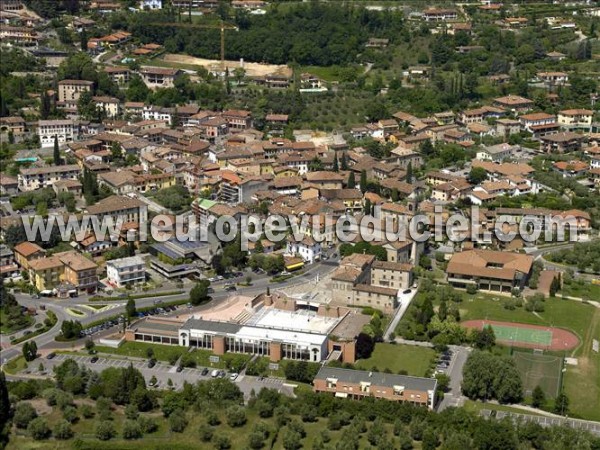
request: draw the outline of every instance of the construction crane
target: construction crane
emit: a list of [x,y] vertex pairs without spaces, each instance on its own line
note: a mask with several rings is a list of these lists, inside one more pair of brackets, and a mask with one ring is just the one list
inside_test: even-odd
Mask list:
[[187,23],[171,22],[151,23],[150,26],[175,27],[181,28],[214,29],[220,29],[220,49],[221,67],[221,71],[225,72],[225,30],[232,30],[239,31],[238,27],[234,25],[225,23],[222,19],[219,24],[195,24]]

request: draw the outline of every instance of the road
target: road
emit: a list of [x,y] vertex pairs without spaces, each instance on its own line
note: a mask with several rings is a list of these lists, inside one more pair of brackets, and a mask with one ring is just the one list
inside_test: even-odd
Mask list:
[[463,367],[472,349],[464,346],[453,346],[449,346],[453,353],[452,359],[446,373],[450,378],[449,391],[445,393],[443,399],[438,406],[438,410],[441,411],[449,407],[459,407],[463,405],[465,398],[462,394],[461,387],[463,375]]
[[386,331],[385,331],[383,339],[388,342],[391,333],[395,330],[399,322],[402,318],[406,312],[417,292],[419,288],[413,288],[409,294],[400,293],[398,296],[399,306],[396,310],[392,319]]

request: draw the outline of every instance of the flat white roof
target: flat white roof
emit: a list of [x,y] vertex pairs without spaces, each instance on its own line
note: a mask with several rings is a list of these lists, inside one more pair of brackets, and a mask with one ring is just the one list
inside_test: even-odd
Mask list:
[[305,333],[294,331],[289,331],[278,329],[271,329],[259,328],[251,326],[243,326],[239,331],[235,333],[235,336],[246,341],[251,340],[255,340],[280,341],[284,343],[293,343],[299,346],[303,346],[307,347],[312,346],[322,346],[327,339],[327,335]]
[[274,328],[287,330],[288,331],[327,334],[337,325],[340,319],[322,316],[318,316],[315,311],[301,309],[296,311],[288,311],[272,308],[262,308],[245,323],[245,325],[254,326],[272,329]]

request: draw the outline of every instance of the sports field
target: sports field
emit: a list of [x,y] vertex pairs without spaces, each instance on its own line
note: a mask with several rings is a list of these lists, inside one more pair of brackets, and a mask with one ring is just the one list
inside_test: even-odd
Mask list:
[[539,385],[544,392],[547,398],[555,398],[558,394],[560,390],[562,367],[562,357],[537,353],[513,352],[513,359],[521,375],[525,396],[530,396],[535,387]]
[[497,339],[501,341],[513,341],[522,343],[537,344],[541,346],[549,346],[552,341],[552,332],[548,330],[544,330],[501,325],[492,324],[493,331]]
[[570,350],[577,347],[579,343],[579,338],[573,333],[567,330],[560,328],[518,323],[502,322],[486,320],[469,320],[461,323],[465,327],[482,329],[487,326],[491,326],[494,331],[497,342],[516,347],[561,351]]

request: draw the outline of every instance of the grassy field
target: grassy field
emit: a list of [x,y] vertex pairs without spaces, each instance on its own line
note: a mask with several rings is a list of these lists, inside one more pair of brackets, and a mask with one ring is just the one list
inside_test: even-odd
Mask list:
[[[524,307],[518,307],[513,310],[505,309],[504,304],[505,297],[479,294],[472,296],[465,295],[463,302],[459,306],[462,321],[480,319],[514,322],[538,325],[545,325],[559,327],[571,330],[582,340],[590,328],[594,307],[586,304],[556,298],[545,300],[545,312],[535,313],[526,311]],[[581,355],[581,346],[573,351],[575,356]]]
[[486,403],[479,401],[467,400],[465,402],[464,407],[467,411],[478,412],[484,409],[498,411],[518,413],[525,413],[531,415],[541,415],[534,412],[526,411],[521,410],[521,409],[505,405],[496,404],[492,403]]
[[[199,437],[197,430],[206,420],[204,414],[187,411],[188,425],[182,433],[171,432],[166,421],[160,412],[145,414],[156,419],[159,425],[158,430],[139,439],[131,441],[125,440],[120,437],[125,419],[123,407],[117,407],[113,413],[113,423],[118,436],[104,443],[95,438],[94,431],[96,423],[95,419],[86,419],[82,418],[72,426],[79,443],[76,448],[110,449],[129,450],[145,449],[160,450],[167,448],[174,450],[198,448],[203,449],[215,448],[213,444],[202,442]],[[247,448],[248,438],[256,423],[263,422],[269,429],[269,436],[263,448],[283,449],[283,443],[284,429],[277,429],[274,418],[260,419],[253,410],[246,410],[248,420],[245,426],[234,428],[227,425],[224,410],[214,410],[221,420],[222,424],[214,427],[214,436],[223,435],[229,437],[231,444],[231,449],[238,449]],[[11,435],[10,441],[6,448],[12,450],[55,449],[73,446],[73,440],[64,442],[52,440],[42,441],[32,441],[22,430]],[[327,428],[327,419],[320,418],[315,423],[302,423],[307,435],[302,441],[302,448],[310,448],[317,435]],[[50,429],[61,420],[61,413],[55,408],[43,415],[48,422]],[[328,432],[331,438],[330,444],[336,445],[346,430],[342,429]],[[361,448],[371,448],[364,432],[360,437],[358,444]],[[388,436],[392,436],[392,428],[391,424],[384,424]],[[300,421],[299,416],[290,416]],[[394,444],[396,449],[398,443],[395,439]],[[269,443],[275,438],[272,447]]]
[[433,349],[407,345],[403,345],[383,343],[378,343],[370,358],[357,361],[355,365],[357,369],[370,370],[375,366],[380,371],[388,369],[395,373],[404,370],[411,376],[424,376],[430,367],[432,360],[436,357],[436,353]]
[[4,312],[0,312],[0,333],[6,334],[10,334],[18,331],[28,327],[32,325],[34,321],[33,316],[25,315],[26,321],[22,326],[15,327],[11,322],[7,320],[5,321],[6,316]]
[[567,296],[579,298],[586,300],[596,300],[600,299],[600,285],[594,285],[587,283],[583,284],[575,283],[565,284],[564,283],[563,288],[556,296],[561,296],[561,294]]
[[[160,361],[169,361],[177,359],[188,350],[183,347],[139,342],[124,342],[119,348],[115,348],[102,346],[96,346],[96,350],[100,353],[104,353],[113,354],[130,357],[134,357],[147,359],[147,354],[148,348],[152,348],[154,352],[154,357]],[[191,353],[198,366],[206,367],[227,368],[227,362],[237,358],[247,360],[251,359],[249,355],[232,354],[232,353],[221,356],[219,363],[211,363],[209,359],[212,354],[209,350],[194,349]]]
[[4,371],[10,374],[15,374],[27,368],[27,363],[22,355],[12,360],[3,366]]
[[571,415],[576,415],[587,419],[596,420],[600,420],[600,355],[592,351],[592,343],[593,339],[600,340],[600,309],[596,308],[590,312],[590,324],[587,331],[582,335],[583,339],[580,351],[578,357],[578,362],[577,366],[573,366],[567,365],[567,370],[564,375],[563,384],[565,391],[571,402]]

